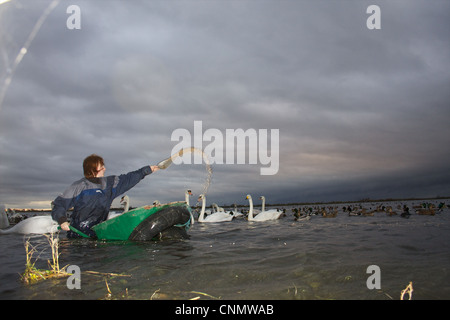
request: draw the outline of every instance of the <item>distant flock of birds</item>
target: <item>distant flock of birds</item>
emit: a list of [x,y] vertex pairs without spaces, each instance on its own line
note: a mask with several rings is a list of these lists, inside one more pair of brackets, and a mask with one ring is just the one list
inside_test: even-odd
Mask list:
[[[375,213],[384,213],[388,216],[400,215],[402,217],[407,218],[411,215],[410,208],[406,205],[398,205],[396,211],[390,206],[378,205],[374,210],[365,208],[360,205],[352,206],[351,205],[342,207],[342,212],[348,214],[348,216],[374,216]],[[293,208],[295,220],[306,216],[317,215],[327,218],[333,218],[337,216],[338,212],[338,206],[330,207],[314,207]],[[434,204],[428,203],[422,203],[424,204],[413,206],[416,215],[434,215],[441,212],[447,207],[445,203],[440,203],[437,209]]]
[[[260,195],[261,205],[261,210],[254,209],[253,201],[251,195],[247,195],[246,198],[249,202],[249,209],[238,211],[236,204],[233,210],[226,211],[215,203],[211,204],[211,210],[206,210],[206,196],[201,194],[198,199],[202,204],[198,218],[198,222],[221,222],[230,221],[236,218],[243,218],[249,221],[265,221],[276,220],[286,216],[286,209],[277,209],[265,210],[265,197]],[[388,216],[393,216],[398,215],[404,218],[409,218],[410,214],[410,208],[406,205],[401,206],[400,203],[395,210],[391,206],[379,205],[373,210],[362,207],[362,205],[350,205],[342,207],[342,213],[352,216],[374,216],[374,214],[380,214],[384,213]],[[339,210],[339,206],[302,206],[300,207],[291,209],[295,220],[308,220],[313,216],[320,216],[326,218],[332,218],[337,217]],[[437,208],[433,203],[424,203],[413,206],[415,214],[422,215],[434,215],[443,211],[447,206],[444,202],[440,202]],[[189,205],[189,196],[192,195],[191,190],[185,191],[185,201]]]
[[[286,209],[275,209],[265,210],[265,197],[260,195],[261,205],[261,210],[254,209],[253,201],[251,195],[247,195],[246,198],[249,202],[249,209],[238,211],[236,204],[233,210],[226,210],[215,203],[211,204],[211,209],[206,209],[206,196],[202,193],[198,198],[198,202],[201,202],[201,208],[198,214],[197,221],[201,223],[214,223],[231,221],[234,219],[245,219],[249,221],[267,221],[276,220],[286,216]],[[45,215],[30,217],[9,210],[8,215],[4,205],[0,205],[0,234],[19,233],[23,234],[38,233],[52,233],[58,231],[58,225],[56,221],[53,221],[50,215]],[[398,215],[404,218],[408,218],[411,214],[408,206],[398,204],[395,211],[391,206],[378,205],[374,210],[365,208],[360,205],[350,205],[342,207],[342,213],[351,216],[372,216],[385,213],[388,217]],[[339,210],[339,206],[304,206],[291,209],[295,220],[308,220],[313,216],[320,216],[326,218],[333,218],[337,217]],[[441,212],[448,206],[442,201],[437,207],[431,203],[424,203],[413,206],[416,215],[434,215]],[[120,203],[124,208],[122,212],[117,212],[111,211],[107,219],[113,218],[130,210],[130,198],[126,195],[121,198]],[[185,193],[185,202],[190,206],[190,197],[193,193],[188,189]],[[155,201],[152,205],[157,206],[161,205],[159,201]]]

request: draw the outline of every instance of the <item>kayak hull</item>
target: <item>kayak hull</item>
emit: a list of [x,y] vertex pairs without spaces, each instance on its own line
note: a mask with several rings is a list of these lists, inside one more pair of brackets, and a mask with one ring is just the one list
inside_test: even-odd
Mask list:
[[111,219],[105,221],[91,228],[95,231],[98,240],[121,240],[146,241],[164,238],[165,234],[175,238],[188,238],[186,230],[190,227],[191,217],[191,208],[184,202],[175,202],[156,206],[147,206],[136,208]]
[[186,228],[181,227],[189,221],[190,217],[190,213],[184,206],[172,206],[157,212],[148,217],[137,226],[130,235],[128,239],[135,241],[145,241],[157,238],[159,239],[168,238],[188,238]]

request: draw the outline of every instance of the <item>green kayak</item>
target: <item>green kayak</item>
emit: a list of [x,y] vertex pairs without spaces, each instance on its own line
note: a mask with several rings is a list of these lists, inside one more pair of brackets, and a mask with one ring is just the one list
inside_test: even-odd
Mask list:
[[166,204],[153,206],[145,206],[134,209],[96,225],[92,228],[95,232],[99,240],[122,240],[145,241],[166,238],[187,238],[188,236],[186,232],[189,228],[192,221],[191,208],[184,202],[174,202]]

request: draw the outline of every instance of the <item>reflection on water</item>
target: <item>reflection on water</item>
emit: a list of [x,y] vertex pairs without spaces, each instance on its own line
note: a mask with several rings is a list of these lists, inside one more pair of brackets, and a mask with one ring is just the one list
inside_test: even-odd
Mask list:
[[[414,286],[413,299],[450,299],[449,249],[450,243],[450,209],[445,209],[443,213],[433,216],[412,215],[408,220],[398,216],[390,217],[382,214],[371,217],[351,217],[341,212],[336,218],[326,219],[316,215],[308,221],[294,221],[292,214],[280,220],[257,223],[240,220],[216,224],[196,224],[190,231],[190,240],[139,243],[127,242],[97,242],[84,239],[68,240],[61,235],[60,248],[60,265],[78,264],[82,271],[93,271],[129,275],[125,277],[111,277],[82,273],[81,290],[69,290],[66,286],[66,279],[50,280],[27,287],[18,282],[19,273],[24,271],[25,255],[22,236],[8,235],[0,237],[0,254],[2,261],[0,272],[0,299],[97,299],[108,298],[107,283],[114,299],[187,299],[199,296],[198,292],[222,299],[391,299],[398,299],[402,290],[412,281]],[[366,288],[367,267],[374,264],[381,268],[381,290],[370,290]],[[47,268],[46,261],[51,255],[47,249],[39,258],[36,267]],[[30,240],[44,249],[47,245],[44,236],[34,236]],[[201,299],[212,298],[200,294]]]

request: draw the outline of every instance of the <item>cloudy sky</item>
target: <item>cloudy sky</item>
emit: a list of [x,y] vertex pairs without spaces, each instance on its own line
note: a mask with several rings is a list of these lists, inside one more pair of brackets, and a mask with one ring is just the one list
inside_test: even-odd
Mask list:
[[[450,196],[450,2],[434,0],[374,1],[346,0],[172,0],[92,1],[12,0],[0,5],[0,86],[5,93],[0,108],[0,201],[9,207],[48,208],[51,201],[74,181],[82,177],[82,161],[89,154],[96,153],[104,157],[108,175],[125,173],[167,158],[179,141],[170,139],[175,129],[185,129],[194,135],[194,121],[201,121],[203,130],[212,129],[225,135],[227,129],[279,129],[279,171],[274,175],[260,175],[263,163],[251,164],[213,164],[212,181],[207,194],[207,203],[246,203],[245,195],[265,196],[268,203],[373,199],[382,198]],[[184,190],[190,188],[198,196],[206,178],[205,164],[180,164],[154,173],[128,192],[133,206],[184,199]],[[366,9],[376,3],[381,10],[379,30],[368,30]],[[67,21],[74,17],[65,11],[71,4],[80,7],[80,29],[68,29]],[[45,17],[45,11],[51,3],[56,5]],[[19,55],[23,46],[27,48],[26,55]],[[212,143],[204,140],[203,148]],[[41,17],[42,25],[35,27]]]

